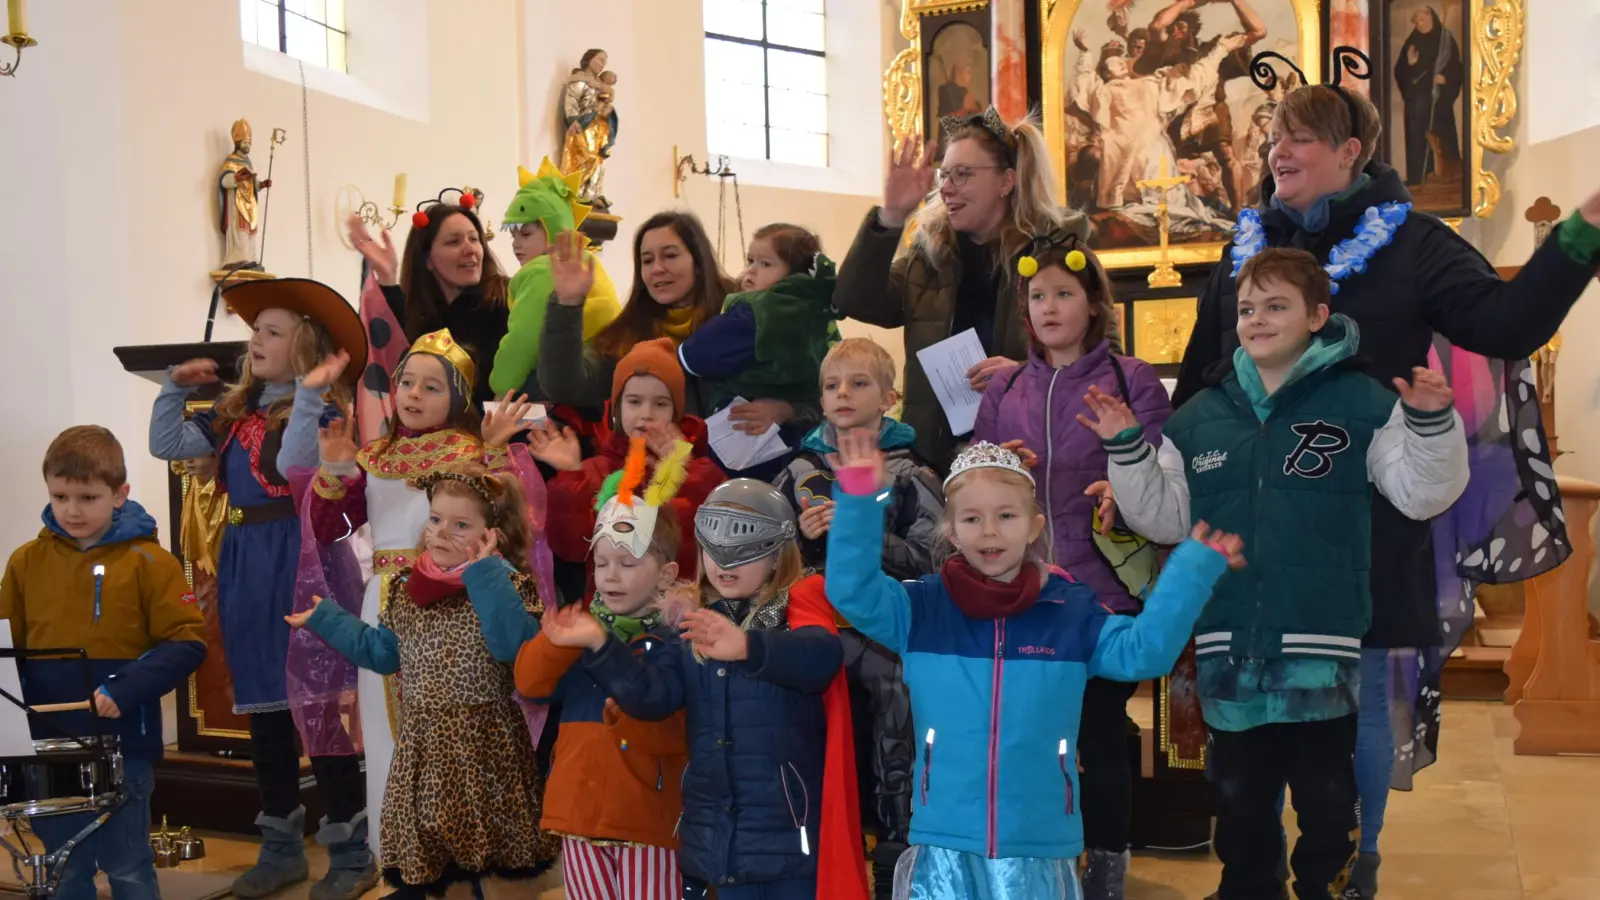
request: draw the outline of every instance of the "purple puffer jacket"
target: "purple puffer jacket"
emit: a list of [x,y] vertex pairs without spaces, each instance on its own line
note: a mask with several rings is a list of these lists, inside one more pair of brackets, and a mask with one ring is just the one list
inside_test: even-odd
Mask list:
[[[1161,431],[1172,410],[1168,393],[1150,365],[1136,358],[1113,356],[1105,339],[1069,367],[1054,368],[1035,354],[1023,366],[998,372],[990,382],[977,415],[973,439],[999,443],[1019,439],[1039,457],[1034,471],[1040,503],[1047,515],[1047,535],[1054,553],[1054,563],[1094,589],[1104,605],[1117,613],[1137,612],[1138,605],[1094,548],[1091,532],[1094,501],[1083,493],[1092,483],[1107,479],[1108,458],[1097,435],[1076,420],[1076,415],[1089,413],[1083,399],[1091,384],[1128,402],[1151,444],[1159,448]],[[1126,397],[1119,385],[1115,365],[1120,365],[1126,384]]]

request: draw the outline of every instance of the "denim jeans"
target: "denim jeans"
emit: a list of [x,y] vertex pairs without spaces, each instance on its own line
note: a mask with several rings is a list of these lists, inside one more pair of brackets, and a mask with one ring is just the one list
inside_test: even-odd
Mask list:
[[[59,900],[93,900],[96,896],[95,876],[97,870],[107,873],[114,900],[157,900],[159,894],[150,839],[150,800],[154,783],[151,760],[124,760],[124,784],[129,794],[128,802],[106,822],[75,847],[69,857],[55,896]],[[93,819],[93,813],[37,817],[31,820],[31,828],[51,852],[66,843]]]
[[1394,740],[1390,705],[1389,650],[1382,648],[1363,648],[1362,653],[1357,737],[1354,760],[1356,781],[1360,803],[1360,852],[1377,853],[1379,836],[1383,825],[1394,764]]

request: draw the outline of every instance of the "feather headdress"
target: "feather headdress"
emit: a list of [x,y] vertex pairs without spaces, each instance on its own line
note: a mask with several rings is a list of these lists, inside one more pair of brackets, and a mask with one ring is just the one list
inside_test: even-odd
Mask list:
[[591,544],[604,538],[627,550],[636,558],[642,558],[648,552],[660,511],[677,493],[687,478],[687,463],[693,447],[686,441],[678,441],[671,452],[658,461],[648,485],[644,485],[646,465],[646,445],[641,437],[631,441],[628,457],[623,467],[605,480],[597,497],[597,520]]

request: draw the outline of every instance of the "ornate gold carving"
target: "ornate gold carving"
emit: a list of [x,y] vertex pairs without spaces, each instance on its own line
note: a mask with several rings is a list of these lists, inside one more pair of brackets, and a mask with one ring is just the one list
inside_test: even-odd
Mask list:
[[1474,44],[1479,67],[1472,91],[1473,115],[1472,157],[1473,163],[1473,187],[1472,210],[1475,217],[1487,217],[1493,213],[1501,198],[1500,182],[1495,174],[1484,169],[1483,154],[1486,150],[1498,153],[1508,153],[1515,148],[1514,138],[1500,133],[1510,127],[1518,106],[1513,80],[1514,70],[1523,49],[1525,26],[1525,0],[1479,0],[1476,9]]
[[1444,223],[1458,233],[1460,232],[1460,227],[1463,221],[1462,217],[1455,217],[1453,218],[1445,218],[1441,219]]
[[1197,298],[1190,298],[1136,300],[1131,305],[1134,321],[1132,354],[1152,365],[1180,363],[1197,318],[1198,306]]
[[902,37],[910,42],[910,46],[900,51],[885,71],[883,83],[885,117],[895,146],[910,137],[920,137],[923,132],[923,116],[921,19],[927,16],[984,9],[988,7],[990,0],[903,0],[899,28]]
[[1160,748],[1166,752],[1168,768],[1177,769],[1202,770],[1206,769],[1206,747],[1202,746],[1198,758],[1192,759],[1183,758],[1180,754],[1180,748],[1170,740],[1170,676],[1163,676],[1159,681],[1159,689],[1161,727],[1159,736]]
[[[188,675],[188,704],[187,714],[195,721],[196,734],[202,736],[248,740],[250,736],[249,731],[218,728],[207,728],[205,720],[205,714],[198,704],[198,686],[195,673]],[[181,462],[172,462],[171,466],[173,471],[180,476],[180,501],[186,497],[190,487],[191,478],[185,473]],[[186,404],[186,412],[190,413],[211,407],[211,401],[191,401]],[[194,573],[192,561],[184,560],[183,565],[187,582],[192,591],[194,585]]]

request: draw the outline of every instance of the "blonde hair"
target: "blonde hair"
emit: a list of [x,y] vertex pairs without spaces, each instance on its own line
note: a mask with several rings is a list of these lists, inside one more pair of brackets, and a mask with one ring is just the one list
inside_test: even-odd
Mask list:
[[873,379],[885,390],[894,390],[896,381],[896,372],[894,360],[886,350],[875,342],[866,338],[850,338],[841,341],[832,347],[824,357],[819,368],[819,381],[824,379],[831,368],[849,361],[861,363]]
[[[233,424],[246,418],[252,413],[266,383],[257,381],[252,373],[249,354],[245,353],[239,364],[240,379],[237,383],[229,386],[213,406],[215,412],[214,427],[217,434],[225,435]],[[309,317],[300,316],[291,339],[290,361],[296,376],[305,376],[337,349],[328,331]],[[289,416],[294,397],[292,393],[272,403],[266,411],[269,430],[281,427]],[[353,399],[348,386],[338,380],[323,395],[341,408],[347,408]]]
[[[1001,226],[995,263],[998,268],[1027,250],[1034,235],[1054,234],[1065,227],[1065,215],[1057,204],[1052,178],[1048,146],[1037,123],[1031,117],[1011,126],[1015,144],[1014,152],[982,124],[963,124],[948,133],[946,147],[960,140],[975,140],[997,165],[1016,170],[1015,190],[1006,198],[1010,216]],[[942,197],[936,194],[916,217],[913,244],[937,268],[943,269],[955,257],[956,235]]]
[[[1027,496],[1027,505],[1030,519],[1046,514],[1038,501],[1036,485],[1026,477],[1016,472],[996,467],[981,467],[967,470],[954,478],[945,486],[945,504],[941,524],[941,530],[946,541],[954,546],[953,538],[955,525],[954,512],[956,498],[965,488],[982,480],[1018,490]],[[1052,549],[1046,545],[1047,530],[1042,530],[1039,538],[1031,542],[1026,550],[1025,561],[1043,566],[1050,560]]]
[[[735,623],[746,629],[757,612],[769,602],[784,594],[807,575],[809,571],[804,562],[797,542],[791,540],[780,547],[776,554],[776,563],[770,576],[754,596],[749,598],[750,606],[744,621]],[[723,599],[711,584],[703,564],[698,579],[702,606]],[[726,505],[753,512],[746,507],[730,504]]]

